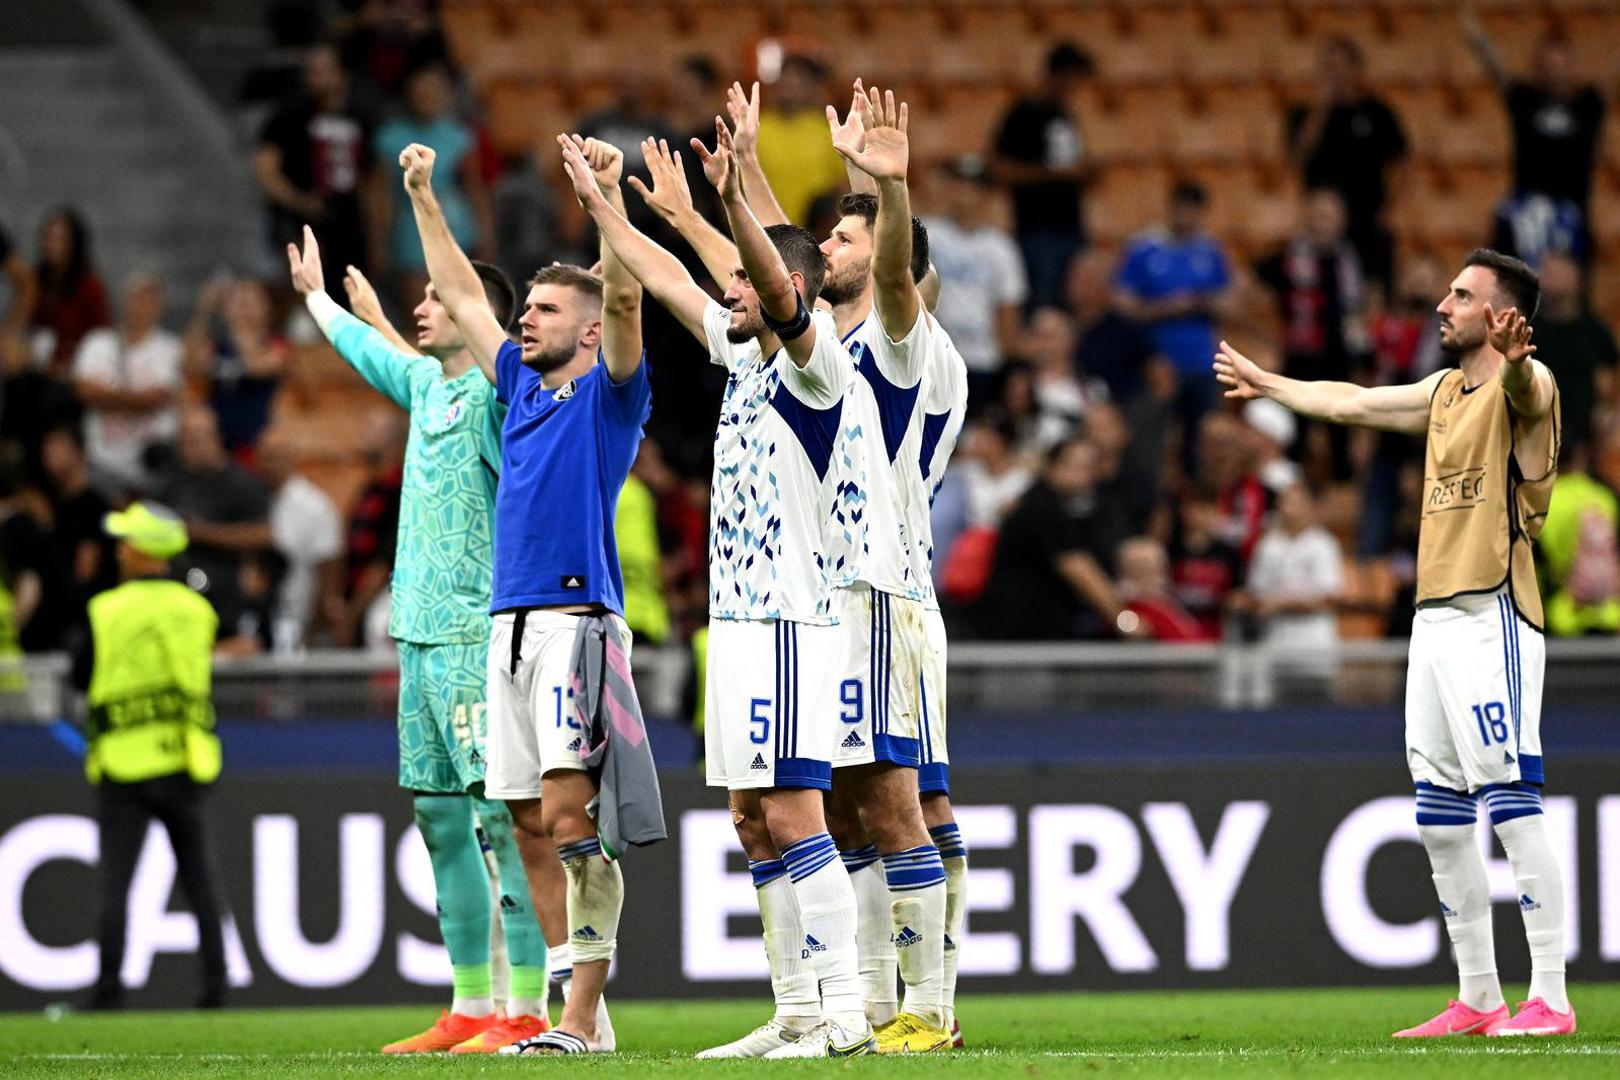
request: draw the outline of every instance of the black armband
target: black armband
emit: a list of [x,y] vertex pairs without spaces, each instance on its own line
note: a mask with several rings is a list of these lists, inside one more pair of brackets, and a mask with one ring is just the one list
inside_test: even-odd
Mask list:
[[761,316],[764,323],[783,342],[792,341],[802,336],[811,326],[811,314],[804,302],[803,297],[796,292],[797,309],[795,315],[786,322],[779,322],[770,316],[761,304]]

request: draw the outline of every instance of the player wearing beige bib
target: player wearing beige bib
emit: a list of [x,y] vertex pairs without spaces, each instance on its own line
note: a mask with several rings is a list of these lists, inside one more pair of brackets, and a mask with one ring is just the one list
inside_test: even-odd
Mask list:
[[[1534,357],[1530,326],[1541,292],[1534,271],[1518,260],[1484,249],[1472,252],[1440,305],[1442,349],[1457,365],[1407,386],[1365,388],[1345,383],[1295,381],[1264,370],[1223,342],[1213,366],[1230,399],[1270,398],[1304,415],[1338,423],[1426,436],[1425,485],[1418,553],[1417,610],[1409,655],[1406,706],[1407,757],[1416,789],[1417,821],[1459,967],[1460,993],[1440,1015],[1397,1036],[1570,1034],[1576,1019],[1565,990],[1564,893],[1561,872],[1547,839],[1540,794],[1544,779],[1539,730],[1544,660],[1543,611],[1532,562],[1532,545],[1546,518],[1559,448],[1559,393],[1550,371]],[[1497,976],[1491,924],[1491,893],[1475,825],[1480,798],[1512,867],[1533,963],[1529,999],[1510,1017]]]

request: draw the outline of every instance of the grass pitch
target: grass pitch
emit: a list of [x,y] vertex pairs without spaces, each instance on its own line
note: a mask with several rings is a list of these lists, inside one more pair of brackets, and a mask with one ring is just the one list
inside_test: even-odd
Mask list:
[[1395,1044],[1387,1033],[1429,1017],[1444,1004],[1447,988],[967,997],[960,1010],[969,1050],[907,1059],[873,1057],[836,1062],[694,1062],[691,1053],[741,1034],[768,1016],[768,1000],[712,1002],[624,1002],[612,1006],[622,1054],[592,1058],[550,1059],[442,1055],[384,1058],[375,1048],[432,1022],[435,1009],[403,1007],[73,1014],[54,1021],[37,1014],[0,1015],[0,1075],[10,1078],[61,1077],[213,1078],[531,1075],[550,1071],[654,1080],[836,1070],[842,1075],[972,1078],[995,1076],[1053,1077],[1360,1076],[1526,1078],[1620,1076],[1620,984],[1575,986],[1582,1031],[1566,1040],[1507,1041],[1472,1038]]

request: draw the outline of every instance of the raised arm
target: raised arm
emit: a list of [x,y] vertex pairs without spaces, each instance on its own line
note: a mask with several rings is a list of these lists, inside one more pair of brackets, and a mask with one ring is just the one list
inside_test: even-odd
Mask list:
[[628,177],[629,184],[655,213],[691,246],[711,278],[723,287],[737,263],[736,250],[730,240],[711,225],[696,209],[679,152],[670,150],[666,140],[643,140],[641,148],[653,185],[650,189],[635,175]]
[[640,232],[602,194],[585,159],[570,138],[558,136],[564,166],[580,205],[595,223],[604,246],[610,248],[621,265],[701,342],[707,341],[703,324],[704,311],[712,301],[677,258]]
[[1327,422],[1418,435],[1427,432],[1430,402],[1444,371],[1434,373],[1417,383],[1397,386],[1365,387],[1343,382],[1294,380],[1263,369],[1222,340],[1213,366],[1218,382],[1227,387],[1226,398],[1248,400],[1263,397],[1274,400],[1296,413]]
[[1531,341],[1532,330],[1527,319],[1512,307],[1498,313],[1489,303],[1484,307],[1490,345],[1504,356],[1504,362],[1499,374],[1505,393],[1516,415],[1524,422],[1532,423],[1545,417],[1552,408],[1555,394],[1552,377],[1546,367],[1534,359],[1536,347]]
[[[859,148],[864,147],[865,127],[861,104],[865,99],[865,91],[861,78],[854,81],[851,105],[844,119],[840,121],[835,107],[831,105],[826,106],[826,112],[832,144],[836,147],[841,144]],[[877,194],[877,185],[870,175],[855,165],[846,157],[844,162],[846,175],[852,191],[858,193]]]
[[[598,238],[604,290],[603,309],[602,354],[610,376],[615,383],[623,383],[634,375],[642,362],[643,346],[641,311],[643,288],[604,239]],[[625,206],[620,184],[625,156],[619,148],[598,139],[581,139],[574,136],[575,147],[588,164],[599,191],[617,215],[625,216]]]
[[711,154],[697,138],[692,140],[693,149],[699,154],[707,178],[720,195],[737,248],[742,270],[758,296],[762,314],[769,324],[784,325],[792,323],[802,315],[809,323],[803,332],[782,343],[796,367],[803,368],[811,361],[817,334],[815,323],[811,321],[784,261],[745,199],[729,131],[723,121],[716,117],[717,146]]
[[438,296],[460,331],[476,363],[492,384],[497,382],[495,360],[501,348],[509,339],[490,308],[480,280],[470,261],[457,245],[431,187],[431,176],[436,152],[420,144],[411,144],[401,153],[399,161],[421,239],[428,272]]
[[897,104],[893,93],[873,87],[865,98],[856,99],[866,128],[863,144],[835,143],[835,149],[852,165],[876,181],[878,194],[871,263],[874,305],[890,340],[901,340],[909,334],[921,311],[921,300],[911,275],[912,219],[906,175],[909,161],[908,119],[910,110],[905,102]]
[[751,95],[745,95],[740,84],[736,82],[728,89],[726,107],[733,128],[733,149],[740,172],[743,192],[754,215],[764,226],[789,223],[789,219],[775,197],[758,158],[758,142],[760,126],[760,87],[757,81],[752,84]]
[[[417,354],[412,351],[401,356],[388,338],[378,330],[343,310],[325,290],[319,246],[312,229],[305,225],[303,250],[290,242],[287,247],[291,283],[324,336],[343,360],[356,370],[367,383],[402,408],[411,408],[410,378],[407,365]],[[359,275],[351,266],[349,274]]]
[[413,345],[394,327],[383,311],[380,300],[373,286],[358,268],[351,265],[346,268],[343,282],[344,288],[350,302],[350,311],[363,322],[378,332],[387,343],[396,350],[407,355],[420,355]]

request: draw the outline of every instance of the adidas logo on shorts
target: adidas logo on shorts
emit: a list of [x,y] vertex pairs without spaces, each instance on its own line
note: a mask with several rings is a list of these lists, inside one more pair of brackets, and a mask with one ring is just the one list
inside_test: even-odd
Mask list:
[[750,765],[750,769],[763,771],[769,768],[761,754],[756,753],[756,757]]
[[605,939],[589,924],[573,932],[571,936],[574,940],[590,942],[601,942]]
[[579,752],[582,747],[582,738],[576,737],[568,744],[567,749],[570,752]]
[[844,749],[851,749],[862,748],[866,745],[857,732],[851,731],[840,746]]
[[904,948],[914,945],[922,940],[922,936],[906,925],[903,929],[892,937],[896,948]]

